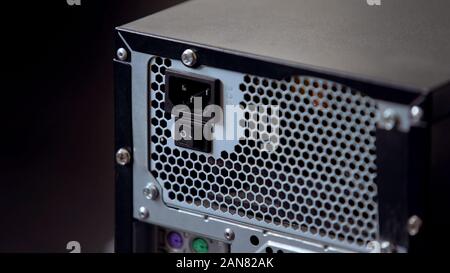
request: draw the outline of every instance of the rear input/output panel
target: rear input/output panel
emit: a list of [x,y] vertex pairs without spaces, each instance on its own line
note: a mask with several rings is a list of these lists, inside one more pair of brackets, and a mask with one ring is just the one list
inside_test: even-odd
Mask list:
[[207,238],[186,232],[159,228],[157,241],[158,239],[159,252],[170,253],[229,253],[229,245],[223,242]]

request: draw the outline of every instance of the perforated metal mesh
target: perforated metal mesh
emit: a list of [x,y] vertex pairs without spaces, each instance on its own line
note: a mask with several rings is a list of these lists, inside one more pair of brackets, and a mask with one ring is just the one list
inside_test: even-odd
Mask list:
[[[279,133],[279,144],[274,151],[261,151],[253,139],[242,140],[231,151],[222,151],[219,158],[180,148],[167,147],[167,140],[172,136],[168,124],[171,117],[164,113],[164,77],[166,69],[172,65],[170,59],[152,58],[150,65],[151,172],[164,189],[164,200],[170,205],[197,210],[226,218],[257,225],[263,228],[279,230],[296,235],[304,235],[320,239],[336,241],[362,246],[378,237],[377,201],[375,151],[375,130],[376,102],[360,93],[334,82],[308,77],[294,77],[281,81],[245,75],[238,87],[243,94],[242,106],[257,104],[280,106]],[[251,135],[254,127],[251,120],[245,120],[239,124],[245,127],[246,135]]]

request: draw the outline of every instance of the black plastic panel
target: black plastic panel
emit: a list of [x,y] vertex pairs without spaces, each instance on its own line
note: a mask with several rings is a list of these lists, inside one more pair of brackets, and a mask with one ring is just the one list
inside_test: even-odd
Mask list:
[[[132,183],[133,179],[132,164],[125,166],[121,166],[116,163],[115,168],[116,197],[115,198],[116,209],[115,230],[115,251],[119,253],[127,253],[132,251]],[[133,145],[132,138],[131,102],[131,65],[118,62],[114,62],[115,120],[115,151],[125,147],[131,154]]]

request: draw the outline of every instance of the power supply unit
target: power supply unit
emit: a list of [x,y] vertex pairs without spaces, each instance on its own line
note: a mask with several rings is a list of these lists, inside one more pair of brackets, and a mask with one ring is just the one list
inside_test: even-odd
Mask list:
[[337,252],[418,252],[432,249],[438,237],[447,227],[449,175],[450,87],[450,26],[448,1],[391,0],[372,5],[366,0],[329,1],[325,0],[192,0],[117,28],[114,65],[116,124],[116,251],[121,252],[230,253]]

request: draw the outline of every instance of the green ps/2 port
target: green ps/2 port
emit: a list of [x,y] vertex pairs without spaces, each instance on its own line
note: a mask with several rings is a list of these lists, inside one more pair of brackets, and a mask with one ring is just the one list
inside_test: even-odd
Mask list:
[[195,253],[208,253],[209,248],[208,244],[206,240],[202,238],[197,238],[192,241],[192,248]]

